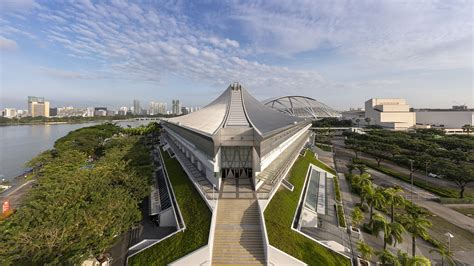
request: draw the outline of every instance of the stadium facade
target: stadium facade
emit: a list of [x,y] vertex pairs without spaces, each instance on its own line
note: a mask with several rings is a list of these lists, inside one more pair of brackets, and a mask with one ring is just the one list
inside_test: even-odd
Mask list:
[[266,106],[256,99],[244,88],[238,82],[229,86],[220,96],[208,105],[200,110],[190,114],[165,120],[162,124],[166,142],[182,157],[180,161],[183,167],[192,168],[194,172],[193,176],[202,176],[201,184],[204,193],[210,192],[209,187],[219,188],[223,179],[228,178],[248,178],[252,180],[253,188],[263,195],[268,197],[290,168],[308,139],[311,120],[288,115]]

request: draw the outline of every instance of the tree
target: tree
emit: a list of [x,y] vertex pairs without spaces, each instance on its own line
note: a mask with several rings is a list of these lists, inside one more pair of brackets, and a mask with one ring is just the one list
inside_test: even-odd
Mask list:
[[466,187],[468,183],[474,182],[474,167],[471,165],[466,163],[459,165],[454,165],[451,163],[447,163],[445,162],[441,165],[437,166],[443,169],[439,169],[444,176],[449,180],[453,182],[458,186],[460,198],[464,198],[464,192]]
[[372,224],[373,218],[373,208],[375,207],[379,208],[383,206],[385,203],[385,198],[383,192],[383,188],[379,187],[375,188],[372,184],[369,184],[362,187],[362,195],[368,204],[369,206],[369,216],[370,222],[368,223]]
[[386,249],[387,244],[391,244],[396,245],[396,243],[400,243],[404,240],[402,236],[405,231],[404,227],[400,223],[396,222],[389,223],[382,214],[376,213],[373,217],[373,225],[372,223],[373,232],[378,235],[379,232],[382,231],[384,235],[384,241],[383,248]]
[[365,122],[369,125],[370,125],[371,119],[370,117],[366,117],[365,120]]
[[384,250],[377,252],[378,258],[382,265],[388,265],[397,266],[401,266],[400,262],[398,261],[398,257],[389,251],[385,249]]
[[374,251],[372,247],[363,241],[361,240],[359,241],[358,241],[356,245],[357,249],[360,253],[362,258],[365,260],[370,260],[374,254]]
[[387,204],[389,204],[391,209],[390,212],[391,222],[394,222],[394,207],[397,206],[402,206],[405,202],[405,200],[402,194],[403,190],[399,188],[397,188],[392,187],[384,190],[383,193],[386,200]]
[[[153,169],[148,150],[140,137],[112,137],[107,141],[99,140],[93,132],[110,134],[107,128],[115,132],[115,127],[105,126],[106,133],[102,132],[104,128],[95,126],[67,136],[67,139],[60,142],[54,156],[45,160],[43,154],[36,161],[42,161],[39,171],[41,177],[36,181],[37,186],[30,190],[22,205],[15,213],[0,223],[0,260],[8,265],[80,264],[85,258],[102,254],[116,241],[116,237],[141,220],[141,214],[138,205],[149,192],[149,180]],[[100,146],[103,152],[92,162],[88,159],[89,152],[97,151]],[[87,148],[75,146],[79,143],[86,144]]]
[[463,132],[467,132],[468,136],[473,130],[473,126],[469,124],[466,124],[462,126]]
[[412,237],[412,256],[416,256],[416,238],[419,237],[426,238],[429,236],[428,232],[428,228],[432,226],[432,223],[427,219],[425,214],[415,208],[407,207],[407,214],[401,216],[401,222],[407,231],[411,233]]
[[399,261],[401,265],[406,266],[430,266],[431,264],[430,260],[423,256],[419,256],[409,257],[407,253],[400,250],[397,252],[397,256]]
[[353,150],[354,154],[355,154],[355,158],[358,159],[358,153],[361,149],[361,145],[360,144],[357,140],[350,138],[349,138],[345,140],[345,144],[347,148]]
[[363,213],[359,207],[355,207],[352,212],[351,215],[351,220],[353,225],[357,227],[361,224],[364,219],[364,217]]
[[346,164],[346,166],[349,172],[349,174],[352,174],[353,172],[354,169],[355,171],[355,165],[352,163],[348,163],[350,164]]
[[366,165],[362,164],[357,164],[356,167],[359,171],[361,173],[359,174],[363,174],[367,172],[367,168],[368,169]]
[[450,266],[455,265],[454,257],[454,253],[446,248],[445,246],[440,246],[430,250],[430,253],[434,252],[438,253],[441,257],[441,266],[444,266],[444,261],[446,260],[449,264]]

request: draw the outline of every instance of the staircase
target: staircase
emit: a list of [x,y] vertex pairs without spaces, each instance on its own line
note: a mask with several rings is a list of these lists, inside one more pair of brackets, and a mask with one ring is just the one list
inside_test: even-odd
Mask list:
[[264,245],[262,232],[260,226],[260,215],[256,199],[219,199],[216,224],[214,235],[214,242],[212,260],[212,265],[265,265],[265,260]]
[[250,126],[247,120],[243,106],[242,102],[242,98],[241,91],[239,90],[232,90],[231,93],[231,101],[229,110],[229,114],[226,122],[226,126],[239,126],[248,127]]

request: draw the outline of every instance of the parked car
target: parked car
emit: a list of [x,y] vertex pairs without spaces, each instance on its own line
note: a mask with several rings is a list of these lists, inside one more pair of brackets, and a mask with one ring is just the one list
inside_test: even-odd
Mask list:
[[428,175],[429,177],[441,179],[442,177],[443,176],[432,173],[429,173]]

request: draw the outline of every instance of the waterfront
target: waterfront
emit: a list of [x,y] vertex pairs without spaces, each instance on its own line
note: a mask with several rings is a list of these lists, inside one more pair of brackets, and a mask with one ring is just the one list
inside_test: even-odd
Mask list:
[[[54,142],[59,138],[66,135],[69,132],[80,128],[94,125],[103,122],[88,122],[90,123],[70,124],[52,124],[30,125],[6,126],[0,126],[0,179],[12,180],[17,176],[21,175],[28,169],[24,167],[25,163],[38,154],[43,151],[53,148]],[[133,127],[148,123],[149,121],[121,121],[116,123],[124,127],[129,126]]]

